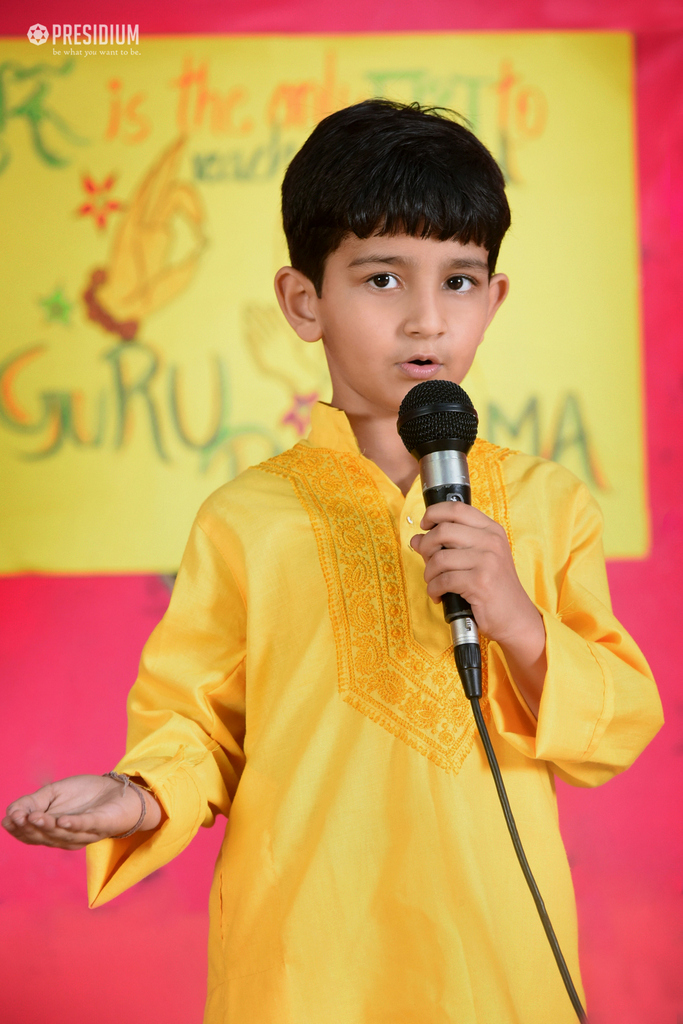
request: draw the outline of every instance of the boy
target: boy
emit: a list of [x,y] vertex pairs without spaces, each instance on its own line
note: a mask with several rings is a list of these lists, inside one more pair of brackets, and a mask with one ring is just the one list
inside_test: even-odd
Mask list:
[[611,614],[600,537],[600,516],[585,487],[559,466],[478,441],[469,456],[474,506],[446,503],[424,510],[417,467],[395,432],[398,405],[414,383],[430,378],[462,381],[509,285],[494,266],[510,217],[501,173],[489,153],[465,127],[432,111],[374,100],[341,111],[322,121],[290,165],[283,184],[283,218],[293,266],[280,269],[274,284],[283,313],[304,342],[324,341],[333,387],[332,404],[315,407],[309,439],[224,486],[205,502],[193,527],[167,614],[147,644],[131,696],[128,753],[117,768],[150,788],[148,793],[117,778],[80,775],[11,804],[4,826],[24,841],[89,850],[90,905],[100,905],[176,855],[219,811],[230,817],[212,888],[207,1021],[211,1024],[561,1024],[575,1018],[509,842],[495,790],[455,668],[439,600],[448,591],[469,600],[483,637],[491,734],[525,847],[574,979],[579,982],[574,899],[556,816],[552,773],[578,785],[597,785],[630,764],[661,725],[661,709],[645,660]]

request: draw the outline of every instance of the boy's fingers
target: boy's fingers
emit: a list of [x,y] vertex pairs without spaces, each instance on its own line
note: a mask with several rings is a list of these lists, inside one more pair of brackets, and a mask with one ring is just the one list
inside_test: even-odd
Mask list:
[[52,830],[49,824],[34,822],[27,818],[20,823],[7,817],[2,823],[5,827],[14,837],[23,842],[32,845],[53,845],[52,838]]
[[62,846],[80,846],[99,841],[104,838],[108,838],[108,833],[103,833],[99,830],[86,827],[80,827],[73,823],[68,826],[62,825],[60,820],[50,834],[51,839],[56,843]]
[[27,817],[21,825],[9,817],[3,820],[3,824],[14,837],[29,845],[43,845],[68,849],[77,848],[104,838],[107,833],[92,827],[86,823],[85,828],[80,821],[69,818],[55,819],[52,815],[38,813]]
[[38,829],[25,828],[21,833],[15,835],[15,838],[28,845],[38,845],[63,849],[77,849],[89,843],[97,841],[100,837],[89,836],[76,833],[76,834],[65,833],[60,830],[45,831]]
[[[74,834],[96,835],[102,837],[115,833],[118,829],[111,827],[111,820],[96,813],[87,813],[78,815],[66,814],[60,815],[56,821],[56,827],[69,835]],[[128,829],[120,829],[121,832]]]
[[471,549],[443,549],[435,553],[425,567],[424,577],[427,584],[444,574],[455,572],[462,572],[474,570],[479,566],[479,560],[476,552]]
[[470,548],[481,543],[482,539],[481,531],[474,532],[472,527],[450,522],[444,522],[437,525],[426,534],[417,534],[411,540],[411,545],[426,561],[430,558],[439,550],[445,548]]
[[433,602],[438,603],[443,595],[447,593],[454,593],[459,594],[469,601],[468,588],[470,584],[469,570],[452,570],[440,574],[427,584],[427,594]]
[[461,502],[446,501],[438,503],[427,508],[420,524],[421,529],[429,530],[439,523],[444,522],[460,523],[464,525],[479,528],[487,528],[493,521],[477,508]]
[[45,786],[34,793],[26,795],[14,801],[7,807],[6,814],[8,817],[18,814],[25,816],[31,812],[40,811],[46,811],[53,797],[52,786]]
[[16,808],[11,805],[9,806],[1,824],[6,828],[11,826],[23,824],[28,814],[27,810]]
[[40,811],[28,811],[24,809],[14,809],[7,814],[3,820],[2,824],[8,830],[12,832],[26,828],[44,827],[45,813]]
[[2,819],[1,826],[14,835],[16,829],[22,825],[24,820],[23,818],[12,818],[7,815]]
[[55,821],[54,816],[44,811],[37,810],[30,813],[27,817],[27,822],[40,828],[50,829],[54,827]]

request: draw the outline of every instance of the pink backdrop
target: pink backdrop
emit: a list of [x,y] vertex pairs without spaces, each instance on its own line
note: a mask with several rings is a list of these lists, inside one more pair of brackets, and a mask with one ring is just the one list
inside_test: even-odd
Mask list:
[[[582,960],[592,1024],[679,1024],[683,1020],[682,821],[683,694],[675,648],[683,619],[683,602],[678,584],[683,566],[683,348],[680,343],[681,274],[683,267],[683,6],[680,0],[460,0],[351,0],[336,6],[312,0],[200,0],[192,6],[152,2],[99,3],[95,14],[91,2],[50,3],[33,0],[29,16],[15,9],[0,15],[0,34],[24,35],[30,23],[109,21],[139,23],[142,36],[161,33],[563,29],[625,29],[636,33],[645,379],[653,543],[650,557],[644,562],[613,562],[609,566],[615,609],[647,655],[661,687],[668,724],[630,772],[598,790],[560,789],[561,823],[573,870],[579,905]],[[21,846],[4,834],[0,837],[0,1011],[6,1024],[122,1024],[186,1024],[201,1020],[206,964],[206,904],[212,864],[223,832],[220,826],[200,834],[180,859],[96,913],[86,910],[83,855]],[[48,578],[35,576],[0,580],[2,690],[0,805],[54,778],[81,771],[100,772],[114,765],[124,744],[124,701],[145,639],[164,610],[168,594],[155,577]]]

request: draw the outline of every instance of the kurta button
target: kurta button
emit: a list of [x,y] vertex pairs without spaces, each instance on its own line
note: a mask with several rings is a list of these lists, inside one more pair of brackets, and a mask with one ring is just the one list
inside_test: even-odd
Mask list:
[[406,522],[407,520],[408,524],[413,525],[413,520],[410,515],[407,515],[406,518]]

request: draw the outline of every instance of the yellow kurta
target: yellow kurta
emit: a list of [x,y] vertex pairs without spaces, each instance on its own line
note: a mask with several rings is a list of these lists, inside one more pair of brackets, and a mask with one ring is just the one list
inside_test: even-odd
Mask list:
[[[508,837],[489,770],[455,671],[442,611],[427,598],[421,557],[408,546],[424,511],[418,478],[406,498],[375,464],[361,456],[345,414],[318,404],[309,440],[227,484],[208,499],[194,524],[167,613],[147,644],[129,702],[129,750],[118,769],[145,777],[169,815],[160,829],[88,848],[90,905],[101,905],[176,855],[219,812],[230,816],[212,887],[207,1024],[549,1024],[576,1020]],[[579,983],[574,895],[557,821],[553,773],[577,785],[598,785],[629,765],[661,726],[661,708],[648,667],[635,645],[611,614],[602,550],[600,513],[585,487],[562,467],[478,441],[469,457],[474,504],[506,526],[520,580],[542,613],[546,629],[548,669],[538,723],[518,694],[497,644],[488,644],[486,713],[520,833],[574,979]]]

